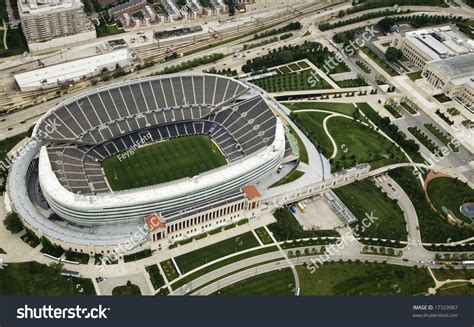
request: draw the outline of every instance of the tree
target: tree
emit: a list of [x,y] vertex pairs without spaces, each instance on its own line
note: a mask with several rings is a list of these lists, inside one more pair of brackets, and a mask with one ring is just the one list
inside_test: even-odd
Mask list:
[[5,226],[7,230],[8,230],[14,234],[20,232],[23,228],[23,226],[19,217],[17,213],[11,212],[13,213],[8,214],[3,223],[4,223]]
[[395,61],[400,59],[403,55],[402,51],[396,48],[392,47],[388,47],[385,54],[387,60],[391,61]]
[[385,33],[386,33],[395,25],[395,21],[392,17],[388,17],[381,20],[377,23],[377,26]]

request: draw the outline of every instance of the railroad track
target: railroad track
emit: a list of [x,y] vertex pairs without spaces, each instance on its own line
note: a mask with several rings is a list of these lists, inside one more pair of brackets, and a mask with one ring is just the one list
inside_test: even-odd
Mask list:
[[[298,17],[303,17],[325,8],[331,5],[331,3],[322,3],[318,5],[313,3],[303,5],[297,8],[275,16],[260,19],[257,21],[245,23],[243,26],[233,27],[226,28],[218,31],[222,37],[216,38],[210,34],[204,34],[188,37],[184,39],[183,44],[175,45],[177,40],[169,41],[162,41],[158,44],[154,44],[141,47],[135,50],[137,57],[143,61],[161,61],[165,59],[166,54],[159,50],[172,51],[179,53],[189,52],[198,49],[207,47],[217,43],[265,29],[288,21]],[[192,42],[189,38],[193,38]]]

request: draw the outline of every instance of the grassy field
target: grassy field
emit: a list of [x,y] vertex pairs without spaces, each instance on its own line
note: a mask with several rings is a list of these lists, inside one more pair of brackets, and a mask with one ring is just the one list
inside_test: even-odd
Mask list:
[[49,266],[43,265],[36,262],[27,262],[25,263],[11,263],[0,272],[0,295],[96,295],[91,279],[75,278],[62,276],[57,270]]
[[[449,239],[454,242],[460,240],[469,238],[474,236],[474,229],[466,227],[461,227],[451,224],[444,218],[432,210],[426,200],[425,195],[419,182],[413,172],[413,168],[399,168],[389,172],[389,174],[404,190],[411,199],[417,213],[422,241],[428,243],[445,243],[447,239]],[[452,196],[456,192],[450,191],[446,196]],[[437,199],[435,194],[435,200]],[[430,187],[431,182],[428,186]]]
[[375,53],[370,49],[366,47],[362,47],[361,50],[377,64],[391,76],[397,76],[399,75],[396,70],[391,67],[386,61],[386,60],[381,58]]
[[418,80],[416,79],[421,79],[422,77],[421,75],[422,71],[417,71],[419,72],[408,73],[407,76],[413,81]]
[[165,274],[168,281],[170,282],[178,277],[178,274],[171,260],[169,259],[160,263],[161,266]]
[[307,90],[330,89],[332,88],[327,82],[315,73],[318,79],[314,78],[315,82],[313,85],[310,80],[312,71],[310,70],[305,70],[300,72],[287,74],[280,74],[259,79],[251,81],[254,84],[262,88],[266,91],[271,93],[276,92],[290,91]]
[[373,169],[389,164],[402,162],[404,157],[401,151],[388,140],[372,129],[361,124],[355,121],[340,117],[333,117],[328,121],[327,125],[329,132],[334,139],[339,149],[335,157],[331,163],[332,168],[338,170],[342,168],[347,168],[353,166],[357,163],[369,162]]
[[437,290],[436,295],[445,296],[470,296],[474,295],[474,285],[473,285],[468,282],[463,282],[459,283],[452,283],[445,285],[439,289]]
[[104,19],[100,18],[102,19],[99,20],[100,24],[99,26],[96,26],[97,37],[101,37],[119,34],[124,33],[124,30],[119,28],[115,24],[111,25],[107,25],[107,24]]
[[149,274],[150,280],[155,290],[159,289],[161,287],[165,284],[165,282],[160,272],[158,267],[155,263],[155,265],[147,266],[145,268],[148,274]]
[[195,272],[175,282],[171,286],[173,290],[174,290],[186,284],[191,282],[191,281],[212,271],[231,264],[251,257],[256,256],[267,253],[278,251],[278,248],[275,246],[271,246],[269,247],[261,248],[243,253],[233,256],[210,265],[198,270]]
[[264,227],[260,227],[260,228],[255,229],[255,233],[256,233],[260,240],[264,245],[268,244],[273,243],[273,241],[268,233]]
[[[27,43],[21,28],[17,28],[13,29],[8,29],[7,34],[7,43],[8,49],[0,50],[0,57],[6,57],[21,54],[28,50]],[[3,43],[3,37],[2,40]]]
[[439,151],[439,147],[430,139],[428,135],[423,132],[422,130],[417,127],[408,127],[408,131],[424,146],[430,151],[434,153],[437,151]]
[[114,156],[106,159],[103,163],[103,167],[109,183],[114,191],[123,190],[162,183],[186,177],[192,177],[206,171],[222,166],[226,164],[226,160],[217,147],[207,136],[186,136],[143,147],[136,150],[135,154],[127,158],[120,160],[118,156]]
[[200,266],[213,261],[217,259],[240,251],[258,246],[259,243],[251,232],[248,232],[237,236],[227,239],[211,245],[185,254],[175,258],[175,260],[182,274],[184,274]]
[[[353,183],[333,190],[360,221],[356,224],[359,235],[363,237],[367,237],[384,238],[403,241],[407,239],[406,222],[402,211],[396,202],[383,193],[371,180],[367,180],[357,181]],[[366,213],[370,215],[371,211],[376,218],[370,226],[364,229],[361,220],[366,217]],[[367,227],[368,221],[365,225]]]
[[272,296],[281,295],[294,295],[294,278],[290,268],[285,268],[285,269],[273,271],[252,277],[226,287],[217,292],[218,295],[274,295]]
[[474,201],[474,190],[472,189],[466,184],[456,179],[445,177],[441,177],[433,180],[429,183],[427,188],[428,194],[432,203],[441,215],[445,216],[442,207],[446,207],[448,209],[458,218],[468,223],[471,223],[471,219],[462,215],[459,209],[462,204],[466,202],[470,202]]
[[304,172],[294,169],[287,175],[277,182],[271,185],[270,184],[270,188],[280,186],[294,181],[298,179],[304,175]]
[[311,274],[311,270],[304,266],[297,267],[301,288],[301,295],[410,295],[426,293],[429,287],[433,287],[434,283],[427,270],[411,267],[407,267],[376,263],[342,263],[334,262],[332,263],[327,263],[317,268],[315,272]]
[[[405,159],[403,153],[389,141],[371,128],[363,125],[359,122],[342,117],[334,117],[327,121],[328,130],[338,146],[338,151],[335,158],[331,160],[331,165],[332,169],[337,170],[350,167],[357,163],[368,162],[374,169],[387,164],[401,162]],[[298,103],[286,105],[292,112],[292,119],[306,135],[327,158],[331,156],[334,150],[333,146],[329,138],[324,131],[323,121],[329,114],[318,112],[299,112],[299,110],[306,109],[315,109],[326,110],[352,116],[355,112],[355,107],[351,104],[325,103],[312,102],[308,103]]]
[[296,123],[301,130],[316,147],[327,157],[331,155],[333,151],[333,147],[331,142],[324,130],[323,124],[323,120],[331,114],[326,113],[316,112],[302,112],[294,111],[291,115],[291,119]]
[[367,86],[368,85],[366,81],[364,79],[360,78],[355,78],[357,79],[352,79],[337,81],[336,82],[337,85],[342,88],[349,88],[356,87]]

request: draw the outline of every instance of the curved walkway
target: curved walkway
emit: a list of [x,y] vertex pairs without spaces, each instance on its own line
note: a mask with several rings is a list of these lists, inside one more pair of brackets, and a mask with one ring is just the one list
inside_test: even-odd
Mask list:
[[465,279],[449,279],[441,281],[437,279],[433,272],[431,268],[428,268],[430,274],[435,284],[435,288],[429,288],[428,293],[432,295],[436,294],[437,290],[441,289],[444,285],[452,283],[464,283],[464,284],[452,286],[447,288],[452,288],[460,286],[469,285],[474,285],[474,279],[467,280]]

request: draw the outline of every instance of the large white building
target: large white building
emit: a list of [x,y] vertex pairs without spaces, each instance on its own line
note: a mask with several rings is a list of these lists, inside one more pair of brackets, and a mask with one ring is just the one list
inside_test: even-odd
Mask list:
[[470,53],[474,53],[474,41],[450,26],[437,27],[420,29],[402,34],[398,34],[392,42],[392,46],[400,49],[405,57],[421,68],[423,68],[427,62],[446,59]]
[[469,108],[471,108],[474,104],[474,53],[468,54],[443,60],[432,61],[427,63],[424,67],[422,75],[428,82],[443,93],[452,98],[456,98]]
[[30,91],[46,89],[79,81],[84,78],[88,78],[100,74],[104,68],[110,71],[115,70],[117,66],[124,67],[131,65],[133,61],[132,54],[126,49],[122,49],[104,54],[68,62],[14,75],[14,77],[21,91]]
[[33,52],[66,45],[88,40],[95,39],[96,35],[95,27],[83,11],[83,3],[79,0],[19,0],[19,12],[22,29],[26,38],[28,44],[29,50]]

